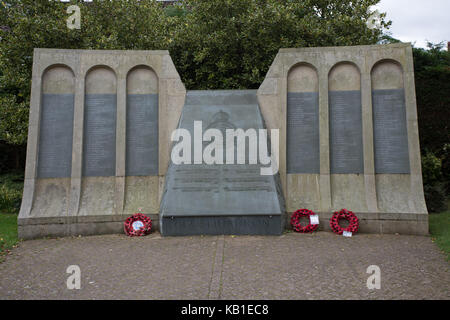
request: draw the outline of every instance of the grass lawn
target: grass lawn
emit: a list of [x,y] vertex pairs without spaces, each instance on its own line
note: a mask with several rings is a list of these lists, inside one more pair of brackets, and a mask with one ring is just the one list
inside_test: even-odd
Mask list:
[[17,214],[6,214],[0,213],[0,262],[2,258],[1,256],[5,254],[18,242],[17,225]]
[[429,220],[430,232],[433,240],[438,246],[447,256],[447,260],[450,261],[450,211],[446,211],[438,214],[429,214]]

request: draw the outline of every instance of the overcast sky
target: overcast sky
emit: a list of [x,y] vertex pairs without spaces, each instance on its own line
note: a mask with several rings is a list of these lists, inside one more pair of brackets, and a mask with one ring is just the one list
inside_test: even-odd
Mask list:
[[426,47],[427,40],[434,43],[438,43],[444,41],[450,41],[450,0],[381,0],[380,4],[375,7],[381,12],[387,12],[387,20],[392,20],[392,25],[389,31],[391,32],[393,37],[404,42],[416,43],[415,47]]

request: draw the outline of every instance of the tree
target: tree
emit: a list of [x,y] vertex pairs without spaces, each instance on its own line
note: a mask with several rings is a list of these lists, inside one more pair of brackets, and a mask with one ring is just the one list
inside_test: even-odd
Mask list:
[[[450,92],[450,52],[442,50],[444,47],[444,43],[436,44],[428,43],[428,49],[414,48],[415,77],[420,139],[422,155],[422,170],[424,174],[425,195],[430,212],[438,212],[444,210],[446,206],[446,196],[450,195],[450,97],[448,93]],[[425,178],[430,176],[435,178],[430,181]],[[434,161],[429,160],[434,157]]]
[[375,44],[379,40],[384,28],[388,28],[390,23],[385,21],[382,14],[379,28],[371,29],[366,25],[371,13],[369,8],[380,0],[187,0],[182,2],[181,7],[165,8],[155,0],[101,1],[85,2],[80,0],[69,3],[78,5],[81,10],[81,29],[69,29],[66,24],[68,2],[41,0],[2,0],[0,4],[0,127],[0,143],[19,146],[24,146],[26,140],[31,86],[33,48],[94,49],[140,49],[145,50],[168,49],[183,80],[189,89],[206,89],[258,88],[280,47],[300,47]]
[[186,86],[191,89],[208,89],[256,88],[261,84],[279,48],[300,47],[356,45],[374,44],[379,41],[384,29],[389,27],[390,23],[384,20],[385,14],[380,15],[380,28],[371,29],[366,25],[372,12],[368,9],[379,2],[378,0],[362,0],[358,1],[346,0],[305,0],[301,1],[277,0],[188,0],[183,3],[187,15],[180,17],[174,40],[170,47],[171,54]]
[[449,122],[450,116],[450,97],[448,93],[450,90],[450,52],[442,50],[444,44],[428,44],[428,50],[419,48],[414,49],[415,76],[419,123],[420,140],[423,153],[429,151],[441,155],[445,144],[450,144],[450,126]]
[[[57,1],[39,0],[9,0],[0,2],[0,144],[7,144],[11,146],[17,146],[15,159],[25,160],[18,154],[23,152],[26,143],[31,86],[32,61],[34,48],[95,49],[167,49],[171,32],[167,32],[171,19],[165,15],[161,6],[155,0],[111,1],[100,1],[90,2],[76,1],[81,10],[82,16],[82,26],[80,30],[75,29],[71,30],[67,26],[67,19],[69,15],[66,10],[70,4]],[[11,161],[17,165],[17,161]]]

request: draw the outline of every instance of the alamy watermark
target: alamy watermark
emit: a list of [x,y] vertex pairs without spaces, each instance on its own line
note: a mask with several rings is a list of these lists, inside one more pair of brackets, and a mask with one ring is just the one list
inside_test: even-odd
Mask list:
[[[66,11],[70,16],[66,19],[67,26],[70,30],[77,29],[81,29],[81,11],[79,5],[70,5]],[[372,12],[369,11],[370,15],[367,20],[366,24],[369,29],[379,29],[382,27],[381,23],[382,19],[379,10],[376,10]],[[70,2],[70,0],[58,0],[61,2]],[[92,2],[92,0],[84,0],[84,2]]]
[[70,274],[66,281],[67,289],[72,290],[77,289],[77,290],[81,289],[81,271],[79,266],[77,265],[71,265],[66,269],[66,273]]
[[[279,129],[272,129],[270,136],[270,143],[267,130],[263,129],[256,130],[252,128],[245,130],[239,128],[222,130],[211,128],[203,132],[203,125],[202,121],[194,121],[193,138],[189,130],[180,128],[172,132],[171,140],[176,143],[172,149],[171,156],[172,162],[177,165],[186,164],[205,164],[209,165],[220,164],[260,164],[267,167],[260,167],[260,175],[274,175],[278,173],[279,167]],[[267,148],[270,144],[270,156]]]
[[367,21],[367,27],[370,29],[379,29],[382,27],[381,22],[382,21],[381,14],[379,11],[380,10],[374,10],[376,11],[372,12]]
[[371,274],[368,278],[366,284],[368,289],[371,290],[377,289],[381,289],[381,270],[379,266],[376,265],[372,265],[367,268],[366,273]]
[[72,5],[68,7],[66,12],[70,15],[67,20],[67,27],[72,30],[75,29],[81,29],[81,12],[79,6],[75,5]]

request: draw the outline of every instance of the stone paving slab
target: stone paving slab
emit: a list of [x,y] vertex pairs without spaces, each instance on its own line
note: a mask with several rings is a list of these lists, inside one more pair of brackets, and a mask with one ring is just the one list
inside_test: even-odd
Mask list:
[[[33,240],[21,242],[0,266],[0,299],[446,299],[450,299],[450,280],[449,263],[429,237],[413,236],[358,234],[352,238],[344,238],[328,232],[319,232],[311,235],[288,233],[278,237],[264,236],[219,236],[161,237],[158,232],[142,238],[130,238],[124,235],[112,235]],[[81,270],[81,290],[67,290],[66,283],[68,276],[66,270],[69,265],[78,265]],[[365,283],[370,275],[365,272],[370,265],[378,265],[381,269],[381,290],[368,290]]]

